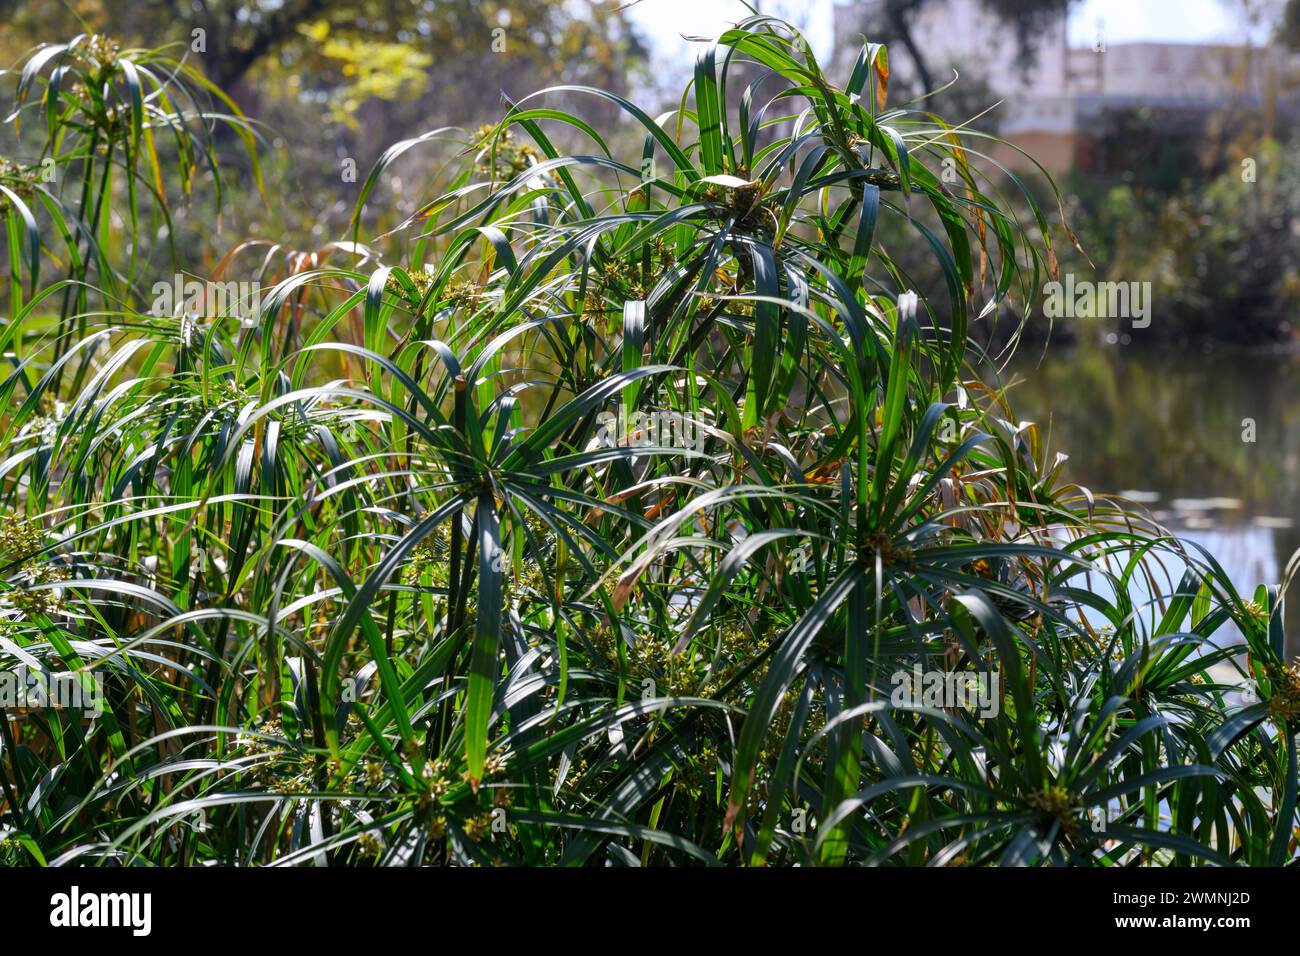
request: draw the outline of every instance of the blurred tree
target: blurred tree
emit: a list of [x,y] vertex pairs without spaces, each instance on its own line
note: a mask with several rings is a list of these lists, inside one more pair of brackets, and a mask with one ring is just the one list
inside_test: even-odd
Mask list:
[[6,66],[35,45],[85,32],[107,33],[129,45],[183,44],[212,80],[246,103],[275,92],[327,102],[334,117],[354,115],[365,101],[413,99],[423,92],[436,93],[442,105],[465,116],[478,114],[485,105],[497,110],[502,89],[565,81],[626,88],[625,74],[644,58],[644,47],[614,4],[591,0],[561,4],[546,0],[348,0],[66,0],[60,5],[41,0],[0,0],[0,16],[7,24],[0,46]]
[[1300,49],[1300,0],[1287,0],[1276,33],[1277,39],[1294,49]]
[[[875,41],[902,47],[912,64],[920,93],[938,88],[928,57],[921,49],[913,34],[913,27],[925,8],[936,6],[945,0],[881,0],[864,18],[864,31]],[[1065,14],[1073,0],[979,0],[984,8],[1015,29],[1023,66],[1031,64],[1036,53],[1036,41],[1044,26],[1055,18]]]
[[[37,45],[87,33],[106,33],[128,46],[155,47],[173,44],[172,53],[199,67],[266,130],[274,148],[265,158],[269,171],[294,189],[294,203],[267,204],[254,199],[236,206],[237,224],[253,233],[301,237],[302,242],[323,241],[348,219],[355,186],[340,177],[340,166],[362,174],[386,146],[419,132],[445,126],[475,127],[501,119],[505,100],[556,84],[581,84],[625,93],[646,62],[646,48],[614,0],[250,0],[0,0],[0,67],[12,66]],[[606,101],[569,96],[567,104],[592,119],[610,124],[617,108]],[[413,195],[430,172],[415,157],[399,175]]]

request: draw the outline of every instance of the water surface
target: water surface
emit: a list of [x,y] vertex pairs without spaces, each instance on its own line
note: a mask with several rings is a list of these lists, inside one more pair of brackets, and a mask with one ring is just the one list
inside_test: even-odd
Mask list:
[[[1241,592],[1248,597],[1258,583],[1278,584],[1289,559],[1300,547],[1300,358],[1293,355],[1240,352],[1163,351],[1120,345],[1049,350],[1044,358],[1024,347],[1004,379],[1016,383],[1008,395],[1018,418],[1042,423],[1051,449],[1069,454],[1066,476],[1098,493],[1121,493],[1143,502],[1156,518],[1180,536],[1203,545],[1215,555]],[[1300,653],[1300,593],[1292,586],[1286,608],[1288,656]]]

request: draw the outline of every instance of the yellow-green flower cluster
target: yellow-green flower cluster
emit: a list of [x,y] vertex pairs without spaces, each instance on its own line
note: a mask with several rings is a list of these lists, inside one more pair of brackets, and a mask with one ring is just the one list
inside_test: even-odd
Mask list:
[[1053,785],[1028,795],[1026,805],[1040,815],[1039,825],[1047,828],[1054,822],[1058,822],[1064,832],[1071,833],[1077,828],[1078,822],[1077,812],[1082,802],[1078,796],[1061,787]]
[[400,281],[398,277],[390,273],[385,283],[385,291],[401,298],[416,302],[422,301],[432,287],[436,277],[433,271],[426,268],[421,268],[408,271],[407,275],[416,290],[416,296],[412,296],[407,286]]
[[516,143],[510,128],[502,129],[493,142],[488,141],[495,128],[489,124],[479,128],[476,134],[476,140],[483,146],[476,160],[475,169],[481,175],[491,178],[494,174],[508,173],[508,178],[513,178],[541,161],[541,155],[532,145]]
[[463,827],[465,834],[471,841],[478,843],[491,832],[493,820],[492,812],[486,812],[470,818],[464,822]]
[[121,45],[117,40],[102,34],[95,34],[68,49],[68,56],[76,64],[85,68],[95,69],[114,62],[121,52]]
[[[24,200],[31,199],[35,192],[37,179],[36,172],[5,156],[0,156],[0,181],[10,190]],[[9,202],[7,197],[0,195],[0,210]]]
[[7,558],[28,558],[43,547],[44,540],[43,532],[34,522],[20,514],[7,514],[0,518],[0,554]]
[[1284,666],[1270,668],[1270,676],[1274,689],[1267,702],[1268,713],[1275,721],[1292,724],[1300,719],[1300,659]]
[[444,524],[414,547],[408,555],[405,570],[407,582],[416,586],[427,577],[434,586],[447,586],[449,579],[449,558],[450,532],[448,526]]
[[382,840],[372,832],[366,832],[359,837],[357,843],[357,853],[363,859],[373,861],[378,859],[382,855],[383,847]]
[[44,546],[44,534],[39,526],[25,516],[10,514],[0,520],[0,554],[11,561],[17,559],[23,562],[10,582],[10,590],[3,596],[8,604],[22,613],[25,618],[47,616],[58,612],[64,607],[64,597],[60,588],[51,586],[70,579],[69,570],[37,556]]
[[320,758],[317,754],[293,751],[286,740],[282,743],[283,729],[280,720],[268,720],[259,725],[257,737],[251,734],[242,736],[238,742],[241,753],[247,756],[259,756],[267,758],[251,769],[254,779],[272,793],[292,796],[309,792],[315,788],[315,777],[320,767]]
[[613,309],[621,309],[622,302],[646,299],[657,281],[671,270],[676,261],[669,244],[660,237],[648,242],[648,262],[645,246],[624,257],[609,260],[589,275],[587,292],[583,304],[583,312],[589,319],[603,316]]
[[16,867],[22,864],[24,857],[22,843],[16,838],[10,837],[0,841],[0,868]]

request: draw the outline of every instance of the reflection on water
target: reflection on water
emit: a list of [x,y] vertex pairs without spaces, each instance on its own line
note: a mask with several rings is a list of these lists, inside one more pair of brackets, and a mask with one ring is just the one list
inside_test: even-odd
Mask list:
[[[1019,419],[1040,422],[1050,437],[1050,447],[1068,454],[1067,477],[1098,492],[1120,493],[1143,503],[1165,525],[1213,553],[1246,596],[1259,583],[1278,583],[1290,557],[1300,548],[1300,357],[1273,354],[1176,352],[1121,347],[1049,350],[1041,362],[1024,348],[1003,379],[1017,383],[1008,395]],[[1291,587],[1286,612],[1288,655],[1300,652],[1300,588]]]

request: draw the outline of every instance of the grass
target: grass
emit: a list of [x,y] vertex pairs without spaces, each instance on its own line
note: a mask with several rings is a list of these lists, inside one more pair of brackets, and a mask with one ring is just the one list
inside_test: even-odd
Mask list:
[[[35,162],[4,167],[10,305],[0,335],[8,367],[0,389],[0,660],[103,680],[104,712],[8,707],[0,756],[0,859],[19,864],[129,865],[1278,864],[1294,862],[1300,677],[1283,659],[1278,586],[1239,595],[1213,558],[1068,481],[1035,425],[1018,422],[1002,394],[982,387],[968,329],[1003,304],[1024,312],[1057,266],[1046,222],[1027,190],[1028,223],[1013,218],[998,192],[1018,184],[980,151],[989,138],[887,100],[887,53],[868,44],[842,87],[830,81],[788,24],[755,16],[703,47],[680,109],[661,120],[601,90],[567,88],[568,97],[614,100],[645,140],[640,156],[617,158],[597,129],[530,96],[478,134],[442,130],[393,146],[361,185],[346,267],[285,256],[255,324],[224,316],[150,315],[146,287],[183,254],[148,239],[192,180],[218,185],[220,123],[256,168],[251,126],[195,74],[88,38],[33,53],[15,81],[15,105],[66,177],[40,185]],[[439,148],[456,154],[436,198],[385,236],[362,237],[396,157]],[[917,667],[997,680],[993,708],[894,699],[894,675]],[[931,252],[941,285],[917,290],[882,236],[912,230]],[[1211,676],[1234,667],[1253,702]]]

